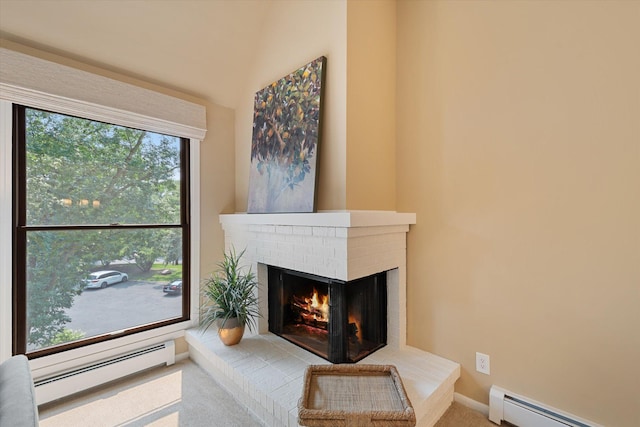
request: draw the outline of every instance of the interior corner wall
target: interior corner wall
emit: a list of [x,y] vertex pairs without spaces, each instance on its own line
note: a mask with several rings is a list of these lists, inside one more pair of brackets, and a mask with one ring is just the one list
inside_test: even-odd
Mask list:
[[[463,364],[462,374],[455,391],[485,404],[492,383],[599,424],[623,427],[639,426],[640,342],[640,118],[640,3],[624,1],[563,2],[508,1],[467,1],[399,1],[397,13],[398,43],[397,108],[398,162],[398,211],[417,212],[417,223],[408,234],[408,343]],[[475,352],[491,355],[491,376],[475,371]]]
[[396,0],[355,1],[347,1],[347,131],[346,200],[347,210],[395,210],[396,206],[396,41]]
[[224,246],[224,233],[220,226],[218,218],[219,213],[234,211],[235,194],[234,189],[235,163],[228,160],[233,158],[235,154],[235,114],[234,110],[211,103],[206,104],[208,129],[206,139],[201,143],[200,150],[200,269],[201,278],[206,277],[218,268],[217,264],[221,257]]
[[346,3],[339,1],[277,1],[272,3],[263,23],[262,37],[256,41],[255,56],[243,91],[238,98],[236,113],[236,140],[235,159],[236,165],[235,208],[237,212],[246,211],[248,196],[254,97],[256,92],[307,63],[321,56],[326,56],[326,83],[323,102],[323,121],[320,141],[318,148],[319,163],[317,189],[317,210],[334,210],[345,209],[346,197],[346,29]]

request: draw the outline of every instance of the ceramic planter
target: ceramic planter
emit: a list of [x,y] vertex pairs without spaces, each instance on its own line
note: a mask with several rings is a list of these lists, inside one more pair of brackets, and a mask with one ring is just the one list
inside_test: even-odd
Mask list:
[[245,328],[245,325],[240,325],[237,318],[228,318],[222,327],[222,319],[218,323],[219,327],[218,334],[221,340],[225,345],[230,346],[238,344],[241,340],[243,336]]

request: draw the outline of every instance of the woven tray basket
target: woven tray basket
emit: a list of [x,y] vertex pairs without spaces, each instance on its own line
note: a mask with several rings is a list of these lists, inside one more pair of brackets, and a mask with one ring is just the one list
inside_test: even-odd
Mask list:
[[416,423],[415,412],[407,396],[400,377],[395,367],[391,365],[312,365],[307,367],[304,379],[303,394],[298,403],[298,420],[301,425],[313,427],[362,427],[366,426],[387,427],[413,427]]

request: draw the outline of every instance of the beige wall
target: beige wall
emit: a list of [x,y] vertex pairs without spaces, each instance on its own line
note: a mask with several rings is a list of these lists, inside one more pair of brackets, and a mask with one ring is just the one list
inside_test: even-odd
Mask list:
[[[456,385],[456,391],[486,404],[492,383],[610,427],[640,425],[640,313],[640,22],[640,2],[560,2],[449,1],[435,2],[402,1],[398,3],[398,211],[417,211],[417,224],[408,235],[409,343],[462,363],[463,375]],[[491,376],[475,373],[475,351],[491,355]]]
[[369,1],[348,1],[347,6],[347,94],[346,209],[395,210],[396,198],[396,164],[395,153],[396,121],[395,117],[396,99],[396,0]]
[[234,212],[234,197],[235,163],[229,159],[234,159],[235,153],[234,137],[235,115],[234,110],[208,103],[207,108],[207,124],[208,128],[206,139],[201,143],[200,180],[200,223],[201,230],[199,238],[200,246],[200,265],[201,277],[206,277],[217,269],[216,265],[222,257],[224,245],[224,234],[219,223],[218,214],[225,212]]
[[233,108],[238,91],[243,87],[257,36],[264,23],[263,15],[270,6],[271,0],[204,1],[200,0],[126,1],[100,0],[0,0],[0,37],[30,45],[71,58],[189,94],[219,105]]
[[358,2],[316,1],[275,1],[266,17],[265,22],[277,22],[279,25],[266,25],[256,44],[255,56],[245,87],[238,99],[236,113],[236,211],[246,211],[247,203],[253,100],[255,92],[311,60],[323,55],[327,57],[327,72],[322,137],[319,152],[320,159],[317,210],[354,209],[395,209],[395,0]]
[[327,56],[327,77],[323,104],[324,112],[321,142],[318,147],[320,161],[317,204],[318,210],[345,209],[346,151],[346,40],[346,2],[313,0],[309,1],[276,1],[263,20],[268,23],[256,41],[255,56],[243,91],[239,94],[236,112],[236,194],[235,207],[238,212],[246,211],[252,130],[253,99],[256,92],[307,63],[321,56]]

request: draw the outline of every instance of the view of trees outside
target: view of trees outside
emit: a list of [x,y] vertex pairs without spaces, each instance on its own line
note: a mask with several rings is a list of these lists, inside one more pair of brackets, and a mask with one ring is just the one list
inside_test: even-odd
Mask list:
[[[172,271],[173,277],[181,278],[182,232],[180,226],[180,138],[32,109],[26,109],[26,217],[27,345],[32,350],[80,338],[85,334],[81,331],[71,331],[64,326],[73,320],[66,313],[84,289],[84,281],[93,270],[116,269],[118,263],[131,268],[129,275],[135,277],[135,271],[147,279],[153,266],[159,262],[161,266],[180,265],[179,271]],[[120,226],[162,224],[161,228],[134,228]]]

